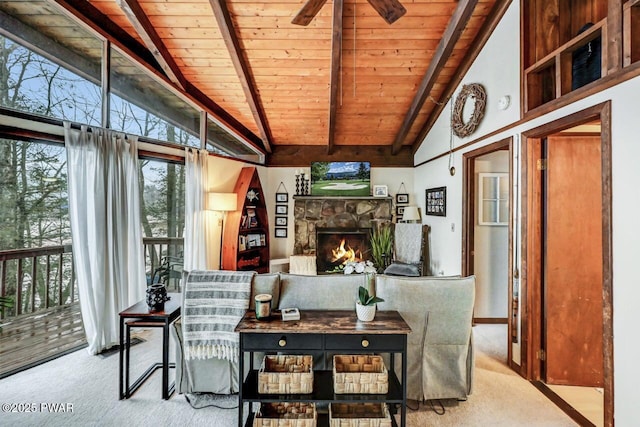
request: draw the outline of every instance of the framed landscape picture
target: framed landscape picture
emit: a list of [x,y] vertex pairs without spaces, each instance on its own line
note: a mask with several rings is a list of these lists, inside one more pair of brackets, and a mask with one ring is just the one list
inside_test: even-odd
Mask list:
[[439,216],[446,216],[446,187],[439,187],[435,188],[426,189],[426,215]]
[[276,203],[287,203],[288,201],[288,193],[276,193]]
[[275,237],[278,238],[286,238],[287,236],[287,228],[275,228]]
[[275,225],[278,227],[286,227],[288,224],[288,217],[276,217],[275,220]]
[[371,188],[370,183],[370,163],[365,161],[356,161],[352,162],[311,162],[311,195],[316,196],[369,196]]

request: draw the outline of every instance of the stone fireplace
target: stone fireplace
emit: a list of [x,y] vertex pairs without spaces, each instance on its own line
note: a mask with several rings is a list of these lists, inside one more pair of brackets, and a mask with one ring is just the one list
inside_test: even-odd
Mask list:
[[[392,221],[392,197],[338,197],[316,196],[294,196],[294,222],[295,226],[294,247],[294,255],[315,255],[317,264],[319,257],[317,252],[318,244],[318,235],[317,230],[331,230],[335,234],[352,233],[354,230],[362,235],[366,235],[366,241],[359,241],[350,245],[362,246],[361,251],[365,254],[369,252],[369,231],[378,224]],[[318,269],[318,273],[323,273],[323,270]],[[338,239],[338,246],[342,239]],[[356,236],[348,234],[352,237]]]
[[370,252],[370,238],[371,228],[316,228],[316,240],[317,244],[316,253],[316,268],[317,274],[327,274],[341,272],[344,266],[350,261],[361,261],[371,259]]

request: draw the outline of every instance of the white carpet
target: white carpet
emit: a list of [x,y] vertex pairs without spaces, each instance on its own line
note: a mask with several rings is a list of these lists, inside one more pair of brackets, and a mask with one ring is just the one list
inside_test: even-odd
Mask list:
[[[90,356],[84,349],[0,381],[0,401],[3,405],[0,420],[2,426],[182,426],[232,427],[237,425],[237,409],[226,410],[214,408],[193,409],[182,395],[174,394],[167,402],[161,399],[161,373],[157,372],[128,400],[118,401],[118,354],[105,358]],[[479,325],[474,327],[477,349],[475,385],[474,392],[466,402],[445,402],[446,414],[437,416],[427,405],[421,405],[418,411],[408,411],[408,427],[439,426],[576,426],[574,422],[527,382],[510,370],[505,363],[506,325]],[[132,347],[132,378],[136,378],[151,363],[160,360],[160,347],[159,330],[152,330],[143,337],[148,341]],[[42,404],[71,404],[74,412],[52,413]],[[6,413],[5,404],[11,404],[22,412]]]

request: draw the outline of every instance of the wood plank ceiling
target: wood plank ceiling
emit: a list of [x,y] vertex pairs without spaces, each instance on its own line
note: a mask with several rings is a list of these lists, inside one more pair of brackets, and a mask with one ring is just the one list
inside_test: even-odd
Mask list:
[[[412,166],[415,153],[446,101],[510,2],[506,0],[400,0],[407,13],[390,25],[364,0],[329,0],[306,27],[291,22],[306,0],[88,0],[110,23],[114,24],[151,52],[162,71],[175,86],[186,92],[195,91],[211,100],[245,127],[244,132],[253,133],[253,140],[260,140],[269,165],[308,165],[311,160],[368,160],[379,166]],[[61,6],[77,10],[77,0],[56,0]]]

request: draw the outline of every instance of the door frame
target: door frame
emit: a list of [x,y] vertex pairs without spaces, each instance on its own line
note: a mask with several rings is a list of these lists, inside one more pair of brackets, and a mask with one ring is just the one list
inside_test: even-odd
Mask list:
[[[463,169],[462,232],[462,251],[461,274],[467,276],[474,274],[474,259],[473,255],[475,240],[475,215],[477,204],[475,191],[476,183],[475,162],[478,157],[497,151],[508,150],[509,154],[509,200],[508,243],[508,274],[507,278],[508,294],[508,299],[504,304],[509,304],[513,297],[512,289],[513,261],[512,257],[513,249],[513,219],[512,210],[514,205],[513,182],[512,173],[513,169],[513,138],[509,137],[463,154]],[[507,323],[508,327],[507,340],[506,344],[508,349],[507,362],[510,365],[512,358],[512,348],[510,341],[512,327],[508,313]]]
[[606,101],[527,131],[522,134],[522,152],[525,156],[522,163],[522,217],[523,229],[521,247],[523,256],[522,261],[522,304],[523,310],[521,315],[522,341],[522,360],[520,374],[530,381],[539,381],[542,374],[536,351],[542,348],[541,338],[542,330],[541,298],[542,280],[541,262],[542,258],[541,207],[540,180],[541,174],[537,172],[537,161],[540,157],[541,140],[546,137],[575,126],[597,120],[601,122],[602,199],[603,313],[604,410],[604,426],[613,426],[613,323],[612,278],[612,213],[611,200],[612,196],[611,177],[611,101]]

